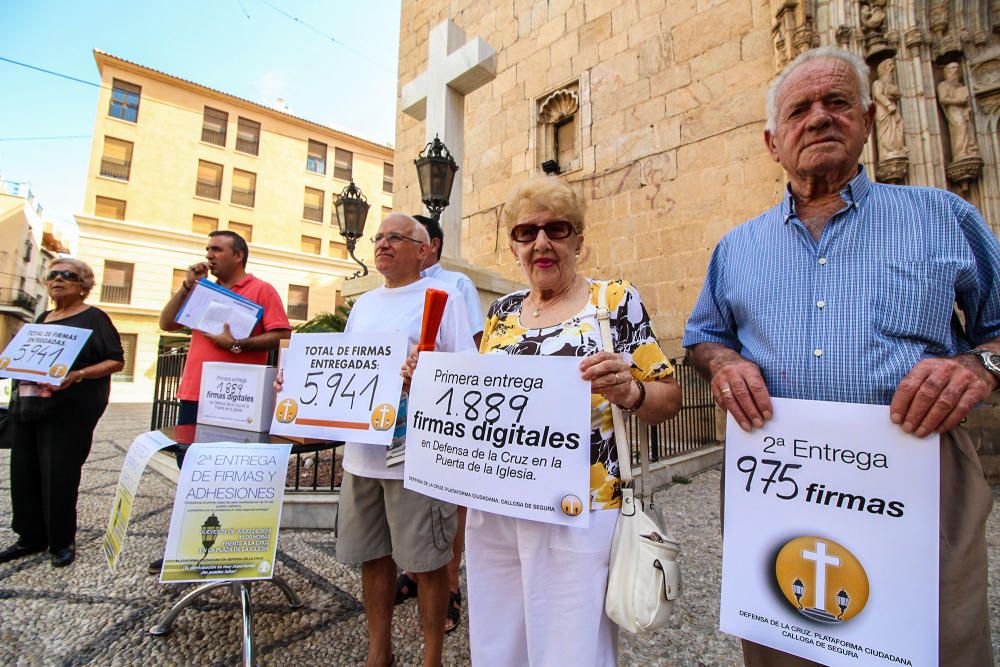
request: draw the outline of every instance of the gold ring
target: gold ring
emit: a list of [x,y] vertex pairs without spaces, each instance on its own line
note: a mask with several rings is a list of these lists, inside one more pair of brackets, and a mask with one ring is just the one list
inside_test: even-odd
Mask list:
[[723,388],[719,392],[723,394],[727,393],[731,393],[732,389],[728,386]]

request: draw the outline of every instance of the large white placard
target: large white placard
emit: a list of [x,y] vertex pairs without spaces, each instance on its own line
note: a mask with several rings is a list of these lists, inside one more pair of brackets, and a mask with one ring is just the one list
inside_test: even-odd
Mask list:
[[51,324],[26,324],[17,333],[0,355],[0,377],[56,385],[60,384],[92,333],[90,329]]
[[743,432],[730,417],[727,431],[723,573],[720,624],[722,631],[828,665],[937,665],[938,653],[939,435],[920,439],[904,433],[890,422],[888,407],[783,399],[774,399],[774,419],[750,433]]
[[580,378],[579,358],[547,356],[467,355],[427,352],[421,354],[409,393],[404,486],[419,493],[480,510],[544,522],[585,527],[589,524],[590,412],[590,385]]
[[313,334],[294,333],[282,360],[284,379],[281,393],[277,396],[271,432],[275,434],[359,442],[389,446],[392,438],[402,387],[401,368],[408,352],[408,339],[404,332],[354,334],[333,333]]

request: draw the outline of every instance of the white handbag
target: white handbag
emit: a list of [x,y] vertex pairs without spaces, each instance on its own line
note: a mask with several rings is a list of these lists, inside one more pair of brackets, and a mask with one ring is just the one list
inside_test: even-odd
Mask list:
[[[661,515],[653,505],[650,497],[648,510],[644,509],[643,498],[649,478],[648,429],[640,427],[638,436],[642,476],[642,493],[635,495],[630,450],[623,417],[619,407],[611,404],[622,489],[621,511],[617,521],[611,548],[605,610],[610,619],[624,630],[636,634],[657,630],[668,622],[675,601],[681,593],[681,574],[676,560],[681,547],[665,526]],[[599,294],[598,317],[604,350],[614,350],[606,293],[607,283],[602,283]]]

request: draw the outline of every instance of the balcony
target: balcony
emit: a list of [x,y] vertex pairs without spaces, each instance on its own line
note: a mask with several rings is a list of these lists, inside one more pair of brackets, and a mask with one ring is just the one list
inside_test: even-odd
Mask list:
[[105,303],[125,304],[129,304],[131,300],[131,289],[132,285],[130,284],[103,284],[101,288],[101,301]]
[[226,132],[224,131],[214,130],[203,126],[201,138],[203,142],[224,147],[226,142]]
[[304,303],[300,303],[298,304],[289,304],[287,308],[287,315],[289,319],[296,320],[308,320],[308,304]]
[[117,179],[128,181],[130,173],[130,162],[120,162],[106,159],[102,159],[101,164],[100,175]]
[[321,222],[323,221],[323,208],[305,205],[303,211],[303,218],[310,221]]
[[259,140],[256,138],[250,139],[238,137],[236,143],[236,151],[253,155],[258,155],[259,151]]
[[13,288],[0,288],[0,306],[11,306],[19,308],[30,313],[34,313],[39,298],[30,294],[22,290]]
[[237,190],[233,189],[231,197],[231,203],[238,205],[254,208],[255,198],[255,191],[251,190],[249,191]]
[[196,196],[217,200],[221,200],[221,183],[208,182],[199,180],[196,186]]

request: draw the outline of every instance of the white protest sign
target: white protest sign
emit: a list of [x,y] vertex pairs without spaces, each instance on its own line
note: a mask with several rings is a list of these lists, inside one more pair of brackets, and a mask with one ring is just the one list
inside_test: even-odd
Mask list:
[[389,446],[392,437],[402,386],[400,370],[408,352],[408,339],[404,332],[354,334],[333,333],[319,334],[293,334],[287,350],[283,356],[283,387],[277,398],[271,432],[275,434],[359,442]]
[[549,356],[467,355],[429,352],[421,353],[409,392],[404,488],[453,503],[498,514],[544,522],[585,527],[589,522],[590,414],[590,384],[580,379],[579,358]]
[[890,423],[888,406],[860,405],[773,398],[774,418],[763,427],[746,434],[729,418],[726,447],[724,544],[720,625],[722,631],[827,665],[938,664],[939,436],[917,439]]
[[0,376],[20,380],[52,384],[60,384],[92,333],[89,329],[50,324],[26,324],[18,332],[0,355]]
[[151,457],[158,451],[175,443],[161,433],[154,431],[139,435],[129,447],[123,463],[103,542],[103,550],[110,569],[114,571],[119,561],[132,511],[135,497],[142,475]]
[[270,579],[273,573],[287,467],[292,444],[230,443],[192,444],[186,454],[177,487],[160,581],[166,583],[196,582],[200,581]]

